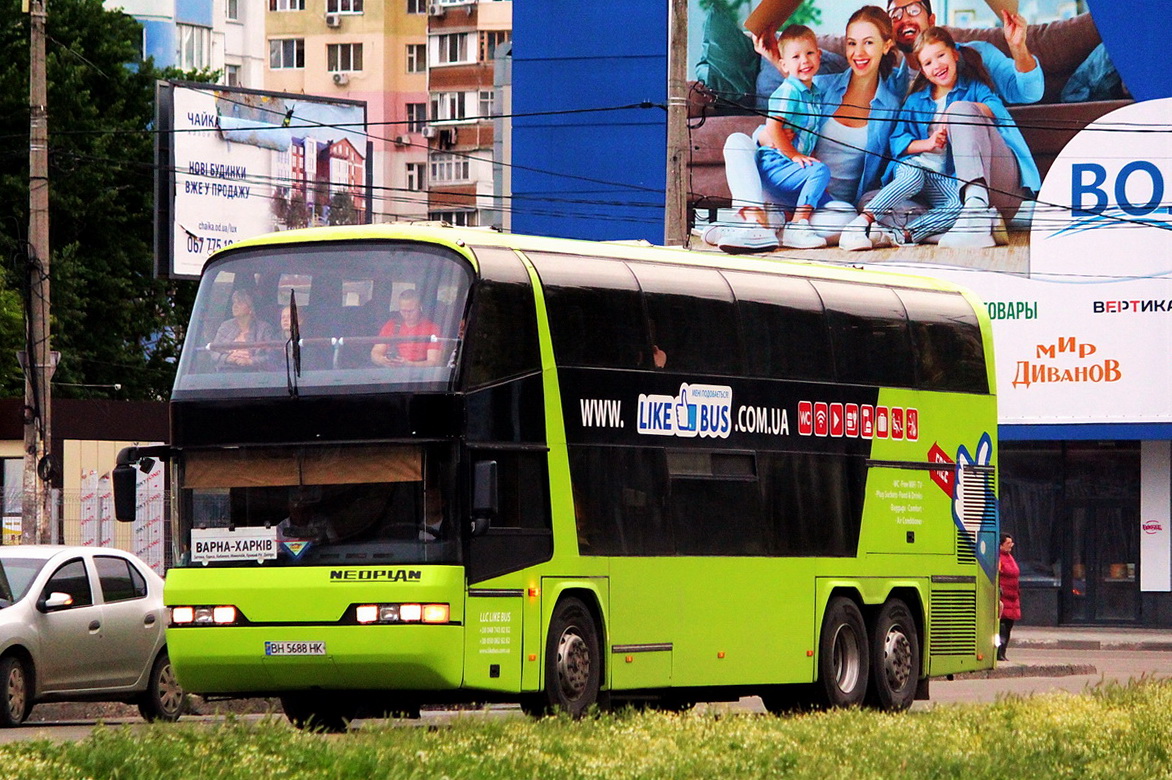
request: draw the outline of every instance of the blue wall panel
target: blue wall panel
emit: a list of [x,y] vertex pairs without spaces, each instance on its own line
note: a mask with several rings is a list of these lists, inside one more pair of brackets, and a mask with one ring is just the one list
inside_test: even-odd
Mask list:
[[[618,5],[597,1],[566,3],[553,0],[526,0],[515,7],[513,57],[513,232],[602,240],[642,238],[661,244],[663,237],[663,211],[666,165],[666,130],[667,42],[666,2],[638,2]],[[538,116],[529,114],[637,104],[647,101],[658,105],[653,108]]]

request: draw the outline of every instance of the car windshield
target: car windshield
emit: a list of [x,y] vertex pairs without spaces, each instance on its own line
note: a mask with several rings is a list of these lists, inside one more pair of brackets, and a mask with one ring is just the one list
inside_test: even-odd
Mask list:
[[448,248],[410,242],[352,241],[269,247],[237,251],[209,264],[201,282],[178,368],[173,397],[178,400],[266,395],[351,393],[357,390],[449,390],[454,377],[471,274],[468,264]]
[[334,447],[243,448],[184,454],[181,472],[181,566],[230,565],[296,566],[329,564],[454,563],[459,561],[459,547],[450,515],[451,464],[442,447],[396,446],[338,446]]
[[45,559],[21,557],[14,555],[0,553],[0,608],[8,607],[20,600],[26,595],[37,574],[45,565]]

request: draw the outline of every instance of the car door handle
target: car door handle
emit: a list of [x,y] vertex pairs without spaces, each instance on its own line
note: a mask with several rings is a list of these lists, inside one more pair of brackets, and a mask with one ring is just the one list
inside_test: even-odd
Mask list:
[[94,619],[89,625],[89,631],[96,631],[100,629],[100,622]]
[[144,625],[149,626],[153,625],[156,621],[156,616],[153,614],[147,614],[144,618]]

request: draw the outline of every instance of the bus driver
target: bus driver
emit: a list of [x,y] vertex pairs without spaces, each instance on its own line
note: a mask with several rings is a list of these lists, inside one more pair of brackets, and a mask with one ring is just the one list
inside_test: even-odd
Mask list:
[[[440,336],[438,325],[423,317],[419,293],[413,289],[407,289],[400,294],[398,307],[401,323],[392,318],[385,323],[378,334],[381,338],[395,337],[407,340],[397,342],[393,353],[389,350],[390,344],[380,343],[372,346],[371,359],[374,364],[382,366],[397,366],[411,364],[435,366],[441,364],[439,343],[427,339]],[[415,336],[420,340],[410,340]]]

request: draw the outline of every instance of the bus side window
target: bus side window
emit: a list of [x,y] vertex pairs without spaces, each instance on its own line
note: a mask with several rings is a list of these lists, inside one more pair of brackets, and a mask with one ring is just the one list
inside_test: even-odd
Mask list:
[[804,453],[760,453],[758,459],[765,503],[764,510],[775,543],[773,554],[784,556],[826,556],[849,557],[857,554],[866,476],[865,460],[861,457]]
[[988,379],[982,338],[977,317],[968,301],[960,294],[915,290],[896,290],[907,309],[916,360],[917,386],[923,389],[980,393],[988,393]]
[[891,289],[872,286],[836,282],[814,281],[814,286],[824,301],[831,334],[837,377],[840,382],[891,387],[915,387],[915,374],[906,313],[902,303]]
[[526,255],[533,261],[541,278],[548,315],[555,359],[561,366],[612,368],[648,368],[652,367],[651,346],[638,286],[630,270],[620,262],[531,252]]
[[465,329],[465,344],[459,347],[463,354],[465,389],[473,389],[540,370],[540,363],[535,302],[528,273],[521,261],[511,250],[492,247],[475,249],[483,278],[473,289],[471,311]]
[[744,340],[747,373],[751,376],[784,379],[833,381],[834,375],[829,336],[821,300],[808,281],[798,278],[725,271],[724,276],[732,288],[737,300],[737,311]]
[[641,286],[646,304],[654,348],[663,353],[664,367],[667,371],[715,374],[741,374],[741,352],[732,293],[723,277],[716,270],[637,263],[629,263]]
[[586,556],[626,555],[672,555],[675,549],[671,527],[663,510],[666,479],[663,450],[655,448],[570,446],[569,455],[580,554]]
[[471,453],[472,463],[481,460],[496,460],[498,465],[498,513],[485,533],[471,538],[468,577],[470,582],[477,582],[549,560],[553,553],[553,543],[549,493],[547,456],[546,452],[493,450]]
[[769,529],[761,511],[761,490],[757,477],[754,453],[689,451],[668,451],[667,460],[670,479],[668,507],[671,515],[677,554],[682,556],[697,555],[764,556],[770,553]]

